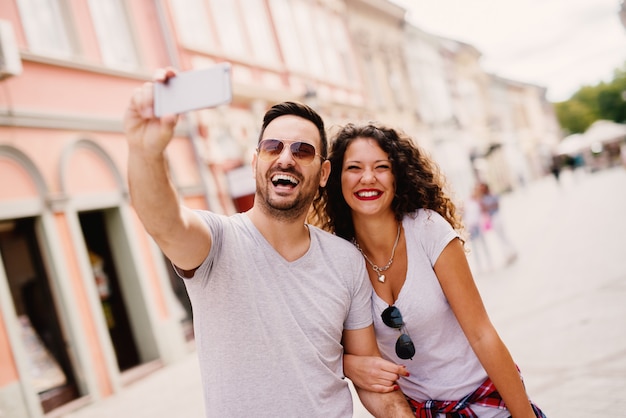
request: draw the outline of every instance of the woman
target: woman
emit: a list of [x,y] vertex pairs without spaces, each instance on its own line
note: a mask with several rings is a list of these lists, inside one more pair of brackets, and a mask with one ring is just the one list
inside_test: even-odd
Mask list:
[[[352,242],[362,252],[374,290],[372,297],[375,327],[380,350],[386,360],[345,356],[344,372],[356,385],[370,390],[389,391],[399,385],[419,417],[526,417],[545,416],[528,399],[519,371],[489,319],[469,268],[460,234],[462,226],[452,201],[444,192],[444,184],[436,166],[410,139],[391,129],[371,124],[363,126],[349,124],[339,131],[332,145],[330,160],[332,165],[325,205],[316,205],[315,214],[327,229]],[[397,362],[406,366],[406,372],[398,372]]]
[[477,185],[482,211],[489,221],[490,225],[500,242],[500,245],[504,250],[506,254],[506,264],[511,264],[516,260],[517,256],[516,250],[511,243],[505,230],[500,214],[499,197],[491,192],[487,183],[480,183]]
[[474,187],[471,195],[464,202],[462,209],[463,215],[462,217],[464,225],[469,234],[469,238],[479,270],[485,271],[491,268],[491,257],[488,245],[486,240],[484,227],[485,219],[481,204],[482,191],[481,193],[480,183]]

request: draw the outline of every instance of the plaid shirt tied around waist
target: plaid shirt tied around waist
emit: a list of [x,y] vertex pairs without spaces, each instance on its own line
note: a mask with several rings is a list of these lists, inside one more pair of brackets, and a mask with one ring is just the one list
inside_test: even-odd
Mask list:
[[[432,418],[437,417],[437,414],[445,414],[446,417],[453,418],[479,418],[471,408],[472,405],[479,406],[492,407],[502,409],[506,409],[505,404],[492,381],[489,378],[482,383],[480,387],[460,400],[456,401],[448,401],[428,400],[423,402],[419,402],[407,397],[407,399],[418,418]],[[537,407],[531,403],[533,410],[538,418],[546,418],[545,414]]]

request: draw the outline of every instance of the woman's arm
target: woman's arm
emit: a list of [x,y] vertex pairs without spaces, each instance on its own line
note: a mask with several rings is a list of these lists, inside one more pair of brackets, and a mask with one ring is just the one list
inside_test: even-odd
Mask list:
[[434,265],[434,269],[445,295],[473,350],[503,399],[507,407],[514,418],[531,418],[535,417],[518,370],[508,350],[500,338],[489,318],[480,295],[473,278],[460,240],[454,239],[445,248]]

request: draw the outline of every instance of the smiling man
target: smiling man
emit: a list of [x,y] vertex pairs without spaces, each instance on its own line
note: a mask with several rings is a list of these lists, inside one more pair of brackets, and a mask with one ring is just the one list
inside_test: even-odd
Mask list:
[[[343,353],[379,356],[372,325],[370,302],[371,288],[360,254],[350,243],[305,223],[309,208],[325,185],[330,172],[330,163],[326,161],[327,139],[321,117],[309,107],[291,101],[275,105],[265,114],[256,154],[252,162],[256,183],[256,193],[253,206],[248,212],[227,216],[205,211],[194,211],[179,204],[179,198],[170,180],[164,153],[177,121],[176,114],[154,118],[152,83],[147,83],[135,92],[125,115],[125,127],[129,148],[128,175],[133,204],[144,226],[173,264],[185,283],[193,306],[195,332],[207,417],[352,417],[352,399],[343,371]],[[358,390],[364,405],[376,416],[400,417],[413,415],[401,392],[376,393]],[[399,366],[385,378],[395,381],[404,370]],[[163,82],[176,74],[165,70],[156,81]]]

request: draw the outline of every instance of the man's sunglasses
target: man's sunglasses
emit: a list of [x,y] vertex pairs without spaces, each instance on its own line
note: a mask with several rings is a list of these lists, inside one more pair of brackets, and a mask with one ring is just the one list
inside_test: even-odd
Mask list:
[[321,155],[317,153],[315,147],[311,144],[299,141],[287,141],[276,139],[265,139],[260,141],[257,148],[257,153],[260,159],[268,162],[272,161],[280,156],[286,144],[289,144],[289,149],[294,159],[300,164],[306,166],[311,164],[317,155],[324,160],[324,159]]
[[381,317],[384,324],[392,328],[397,329],[401,332],[401,334],[396,342],[395,349],[397,356],[402,359],[412,359],[415,354],[415,347],[410,337],[407,333],[403,333],[402,330],[404,324],[401,313],[397,307],[393,306],[390,306],[382,312]]

